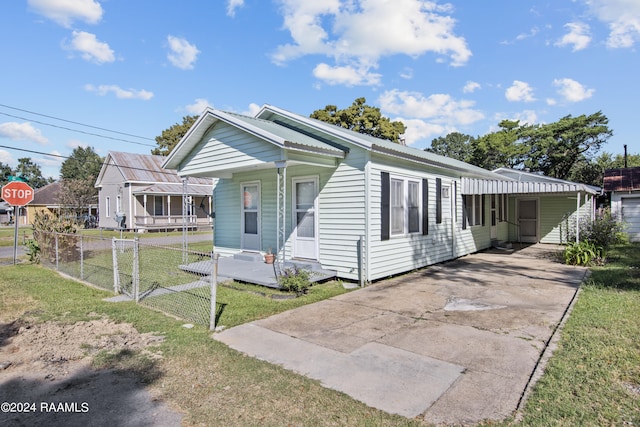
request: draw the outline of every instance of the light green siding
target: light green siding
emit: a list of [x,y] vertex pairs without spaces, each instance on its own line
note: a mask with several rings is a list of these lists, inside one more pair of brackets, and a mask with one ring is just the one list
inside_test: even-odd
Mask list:
[[180,173],[184,175],[205,175],[210,171],[215,170],[220,171],[260,166],[270,162],[274,162],[283,159],[283,154],[281,149],[254,136],[222,122],[216,122],[213,128],[207,132],[201,141],[184,161]]

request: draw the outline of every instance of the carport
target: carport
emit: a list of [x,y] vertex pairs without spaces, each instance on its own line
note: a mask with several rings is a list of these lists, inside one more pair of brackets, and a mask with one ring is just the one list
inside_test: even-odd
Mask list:
[[514,252],[486,251],[387,280],[346,294],[217,333],[213,337],[239,351],[318,380],[326,387],[340,391],[375,408],[409,417],[421,417],[432,423],[460,424],[507,417],[515,411],[549,353],[550,343],[569,309],[587,269],[563,265],[557,261],[558,247],[549,245],[522,246]]

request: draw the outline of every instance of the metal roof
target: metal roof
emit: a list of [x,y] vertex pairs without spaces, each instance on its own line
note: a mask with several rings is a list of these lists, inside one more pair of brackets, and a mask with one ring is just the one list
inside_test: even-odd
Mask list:
[[604,177],[604,191],[633,191],[640,190],[640,167],[632,167],[628,168],[622,168],[605,170]]
[[579,183],[558,179],[535,173],[505,168],[500,168],[493,171],[496,175],[503,177],[497,180],[465,178],[462,179],[462,194],[519,194],[542,193],[568,193],[583,192],[591,194],[599,194],[600,188]]
[[[156,184],[141,188],[133,188],[132,193],[136,195],[146,194],[155,195],[155,194],[162,195],[183,195],[183,185],[174,183],[165,183],[163,184]],[[187,183],[187,195],[209,196],[212,195],[212,185],[195,185]],[[189,182],[190,182],[196,178],[189,178]]]
[[[108,153],[103,169],[107,166],[110,161],[117,167],[122,174],[126,182],[147,183],[175,183],[182,184],[182,178],[173,170],[163,169],[162,165],[166,158],[163,156],[111,151]],[[195,184],[212,185],[212,179],[191,177],[190,183]],[[102,170],[100,176],[104,175]]]

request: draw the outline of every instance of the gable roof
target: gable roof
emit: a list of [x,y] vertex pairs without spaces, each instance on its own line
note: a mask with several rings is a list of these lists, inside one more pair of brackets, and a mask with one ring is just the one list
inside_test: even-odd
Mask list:
[[284,118],[310,128],[333,136],[339,139],[344,140],[376,153],[443,168],[452,169],[464,176],[471,176],[496,179],[505,179],[485,169],[457,160],[387,140],[360,133],[312,118],[299,115],[271,105],[265,104],[255,117],[278,121],[278,117]]
[[[163,183],[182,184],[182,178],[173,170],[168,170],[161,167],[167,157],[156,155],[151,155],[111,151],[106,157],[100,172],[96,181],[96,187],[100,186],[100,184],[108,167],[115,166],[122,175],[125,182],[146,184]],[[189,184],[194,185],[212,185],[211,179],[194,177],[189,179]]]
[[34,198],[30,205],[53,206],[59,206],[58,195],[60,191],[61,187],[61,183],[57,181],[39,188],[34,191]]
[[604,191],[631,191],[640,190],[640,167],[631,167],[629,168],[607,169],[604,174]]
[[214,109],[207,107],[162,164],[166,169],[177,169],[181,163],[185,160],[191,151],[217,122],[223,122],[231,125],[277,147],[340,158],[344,158],[347,152],[344,148],[327,143],[318,138],[305,134],[272,121]]

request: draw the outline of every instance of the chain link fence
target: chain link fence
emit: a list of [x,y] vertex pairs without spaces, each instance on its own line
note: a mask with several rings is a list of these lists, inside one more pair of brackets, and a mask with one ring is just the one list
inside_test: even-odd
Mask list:
[[73,277],[118,294],[125,295],[138,303],[190,322],[207,325],[213,330],[219,313],[216,304],[216,292],[217,258],[209,252],[200,252],[156,244],[142,242],[138,239],[112,239],[72,234],[54,233],[35,231],[34,237],[40,248],[40,259],[42,264]]

